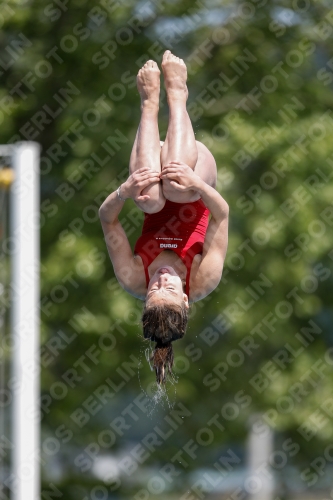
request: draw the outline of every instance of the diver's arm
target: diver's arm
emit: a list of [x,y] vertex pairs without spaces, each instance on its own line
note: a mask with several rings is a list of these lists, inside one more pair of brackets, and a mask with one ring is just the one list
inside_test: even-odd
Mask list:
[[227,249],[228,239],[228,220],[229,208],[227,203],[221,195],[212,187],[206,183],[185,164],[178,162],[171,162],[164,169],[161,174],[161,178],[168,178],[175,189],[181,191],[196,190],[200,195],[204,203],[209,210],[211,215],[204,242],[201,260],[199,265],[196,269],[191,271],[191,301],[194,302],[203,298],[213,291],[218,285],[221,279],[223,267]]
[[229,207],[227,203],[224,199],[216,190],[216,189],[210,186],[206,183],[198,176],[197,186],[194,189],[199,193],[204,203],[209,210],[213,219],[218,222],[224,220],[228,218],[229,211]]
[[108,196],[99,209],[99,214],[109,255],[114,269],[115,274],[121,286],[127,291],[132,294],[136,293],[138,285],[138,270],[141,271],[142,264],[140,264],[133,254],[129,241],[118,217],[124,205],[124,199],[131,198],[141,201],[145,201],[151,197],[140,194],[143,189],[154,182],[159,182],[159,173],[155,173],[145,167],[130,175],[128,179],[121,185],[119,196],[116,190]]
[[193,281],[191,297],[192,301],[200,300],[209,294],[219,285],[222,275],[228,244],[228,222],[229,208],[227,203],[217,191],[206,184],[197,190],[201,195],[202,199],[211,212],[212,216],[209,222],[202,251],[201,261],[196,273],[193,273],[192,279]]
[[115,191],[108,196],[101,206],[99,210],[100,219],[108,251],[114,270],[117,280],[126,291],[131,285],[133,275],[132,268],[134,258],[132,250],[125,232],[118,218],[124,203],[119,197],[117,191]]
[[[102,226],[105,225],[112,225],[118,223],[118,217],[124,205],[125,199],[121,199],[116,191],[112,192],[105,200],[99,209],[99,215]],[[123,195],[121,191],[121,198]]]

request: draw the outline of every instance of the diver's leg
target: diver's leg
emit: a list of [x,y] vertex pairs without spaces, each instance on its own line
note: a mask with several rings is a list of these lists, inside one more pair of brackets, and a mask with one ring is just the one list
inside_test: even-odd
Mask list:
[[[169,107],[169,121],[166,139],[162,147],[161,154],[162,170],[164,165],[173,160],[184,162],[188,165],[206,182],[215,188],[216,182],[216,163],[210,151],[201,143],[196,141],[191,121],[186,108],[186,104],[188,93],[186,82],[187,76],[186,64],[180,59],[174,56],[170,51],[166,51],[164,55],[162,65]],[[163,192],[165,197],[171,201],[184,203],[194,201],[200,198],[196,191],[191,191],[181,193],[172,187],[169,180],[163,180]]]
[[[158,125],[159,96],[160,88],[160,72],[157,65],[154,61],[149,60],[140,70],[137,77],[137,85],[141,98],[141,120],[137,132],[130,159],[129,170],[130,174],[143,167],[148,167],[154,171],[161,172],[160,154],[161,150]],[[143,202],[136,202],[137,206],[145,212],[150,213],[154,213],[159,211],[163,208],[165,201],[163,194],[161,181],[143,189],[142,194],[148,194],[150,199]]]
[[173,55],[170,51],[165,51],[163,58],[162,65],[169,109],[169,120],[167,133],[165,141],[162,147],[161,156],[162,167],[173,160],[182,161],[194,169],[198,155],[194,133],[191,121],[187,112],[186,105],[188,94],[186,82],[187,78],[187,69],[183,60]]

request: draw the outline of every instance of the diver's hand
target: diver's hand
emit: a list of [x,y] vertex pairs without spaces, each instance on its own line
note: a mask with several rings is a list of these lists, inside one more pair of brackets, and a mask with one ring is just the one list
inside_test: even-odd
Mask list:
[[173,161],[168,164],[164,166],[160,175],[161,180],[166,179],[170,180],[170,185],[179,191],[197,190],[202,182],[201,178],[186,164],[182,162],[177,161]]
[[147,167],[144,167],[139,169],[130,175],[126,181],[121,185],[120,194],[122,198],[131,198],[136,201],[145,201],[151,198],[149,195],[141,195],[143,189],[149,186],[160,182],[160,177],[159,179],[160,172],[154,171]]

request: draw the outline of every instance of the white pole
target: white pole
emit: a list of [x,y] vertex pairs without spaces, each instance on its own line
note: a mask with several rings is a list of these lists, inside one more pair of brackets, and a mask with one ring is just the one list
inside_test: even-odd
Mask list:
[[14,347],[13,352],[13,375],[15,383],[13,390],[13,476],[13,500],[36,500],[40,499],[39,452],[39,429],[40,425],[39,404],[39,267],[39,155],[40,149],[38,144],[33,142],[23,142],[15,145],[13,152],[13,165],[15,178],[11,188],[11,229],[10,233],[12,244],[12,327]]
[[273,498],[275,485],[273,471],[270,465],[270,459],[274,450],[274,434],[272,430],[263,420],[261,414],[254,414],[249,418],[250,433],[248,439],[248,466],[247,489],[249,500],[272,500]]

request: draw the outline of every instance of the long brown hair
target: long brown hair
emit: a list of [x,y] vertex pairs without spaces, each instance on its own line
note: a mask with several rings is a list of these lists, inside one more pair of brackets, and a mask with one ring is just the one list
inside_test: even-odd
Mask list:
[[145,307],[142,316],[143,333],[145,339],[149,339],[156,342],[154,351],[150,359],[153,363],[153,367],[156,373],[156,379],[158,384],[165,383],[167,375],[171,373],[174,359],[172,346],[172,342],[183,337],[185,333],[188,321],[188,309],[183,301],[182,305],[172,304],[166,304],[149,307]]

